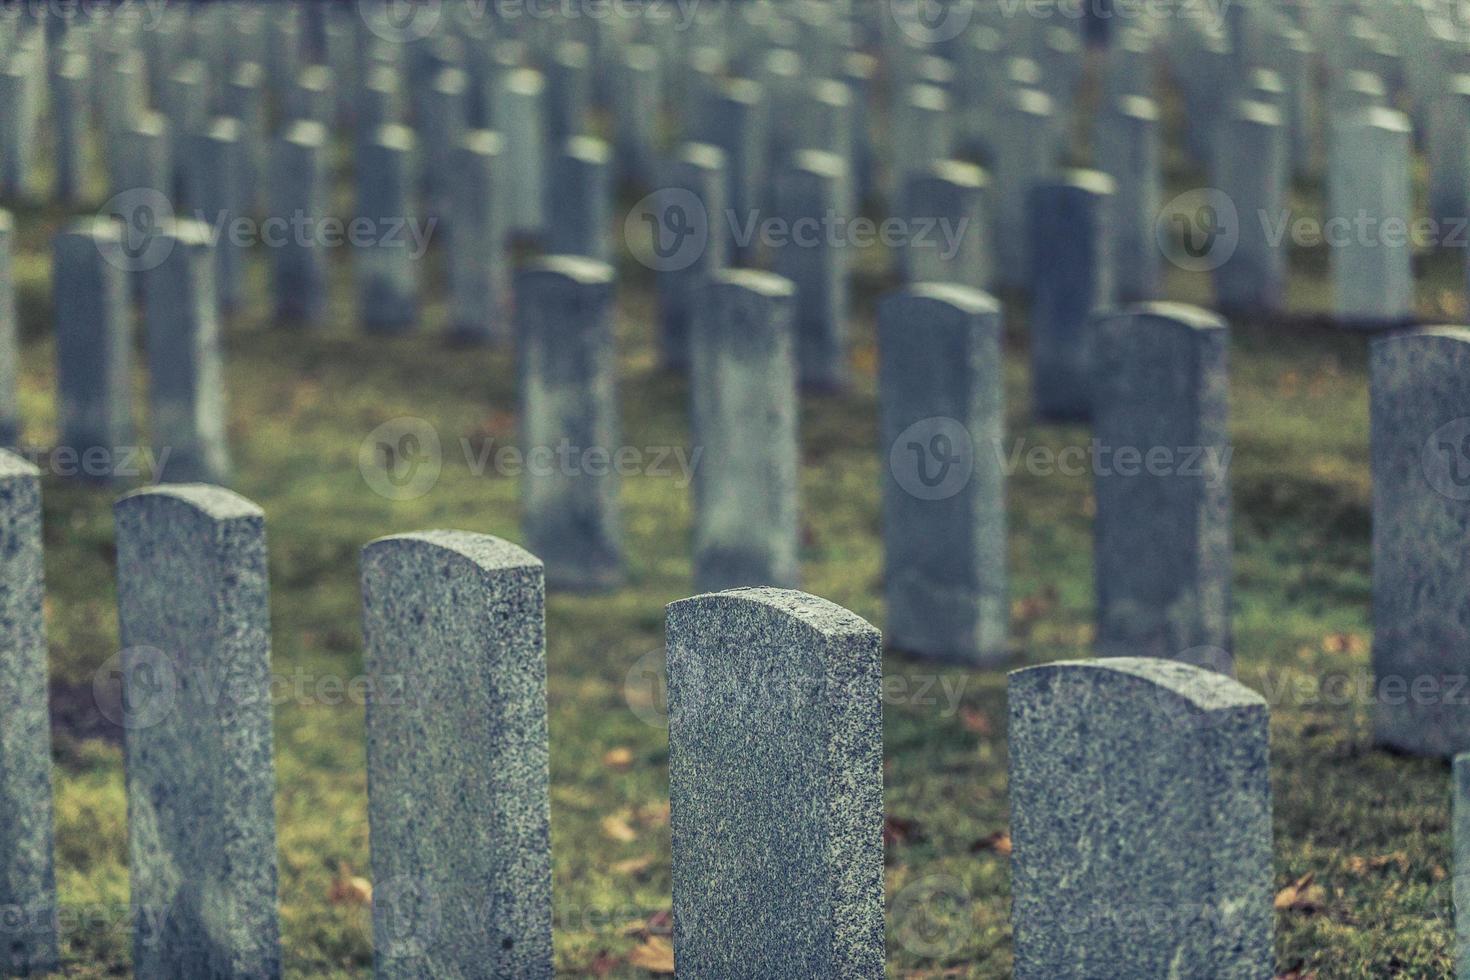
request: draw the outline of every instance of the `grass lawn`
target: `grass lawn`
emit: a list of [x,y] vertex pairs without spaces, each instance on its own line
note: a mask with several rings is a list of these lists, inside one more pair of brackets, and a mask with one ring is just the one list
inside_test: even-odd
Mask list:
[[[369,913],[353,880],[369,867],[362,706],[340,691],[362,668],[357,569],[360,546],[379,535],[439,526],[518,538],[517,480],[472,469],[480,447],[515,441],[513,361],[505,350],[448,350],[442,342],[443,254],[430,253],[430,303],[417,336],[391,340],[362,336],[355,323],[348,254],[333,254],[335,323],[316,333],[297,333],[270,322],[262,254],[253,257],[251,304],[225,331],[236,489],[265,508],[271,553],[274,664],[286,694],[276,708],[281,903],[287,972],[296,976],[368,976],[372,965]],[[1277,888],[1313,874],[1293,908],[1278,914],[1278,969],[1323,977],[1443,976],[1450,970],[1450,856],[1447,767],[1439,761],[1397,758],[1372,749],[1369,707],[1351,691],[1369,670],[1370,508],[1365,339],[1325,330],[1304,316],[1299,323],[1235,323],[1231,350],[1236,569],[1234,618],[1241,679],[1254,689],[1292,692],[1272,699],[1272,738]],[[658,725],[658,687],[648,671],[662,656],[662,606],[690,593],[690,495],[675,471],[626,480],[622,497],[631,574],[626,588],[605,597],[552,596],[547,607],[557,966],[567,974],[640,975],[663,957],[670,889],[666,731]],[[1000,977],[1010,972],[1006,855],[996,836],[1007,827],[1004,672],[940,668],[889,655],[885,715],[889,964],[894,975]],[[45,487],[49,634],[54,685],[58,878],[66,912],[65,961],[76,976],[128,973],[126,827],[118,729],[99,721],[92,696],[94,673],[117,651],[111,502],[115,492],[48,478]],[[892,284],[885,253],[858,256],[853,389],[844,395],[804,399],[801,418],[804,587],[883,626],[872,301]],[[1014,666],[1087,656],[1093,627],[1089,479],[1022,472],[1009,483]],[[619,295],[620,386],[626,445],[688,448],[686,384],[655,367],[651,274],[623,254]],[[48,243],[62,216],[53,210],[21,210],[18,264],[24,318],[23,405],[28,443],[55,441]],[[444,445],[444,470],[432,493],[397,503],[374,494],[358,471],[358,448],[375,425],[402,415],[429,420]],[[1029,419],[1023,305],[1008,303],[1009,440],[1025,447],[1083,445],[1085,429],[1035,426]],[[1432,256],[1422,277],[1426,317],[1458,309],[1457,258]],[[1325,254],[1298,254],[1291,302],[1302,310],[1326,308]],[[1176,273],[1168,296],[1208,304],[1208,279]],[[1195,185],[1175,171],[1176,190]]]

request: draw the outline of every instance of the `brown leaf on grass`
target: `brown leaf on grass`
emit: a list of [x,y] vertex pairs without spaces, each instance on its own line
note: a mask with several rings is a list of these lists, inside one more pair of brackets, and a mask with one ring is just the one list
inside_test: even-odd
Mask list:
[[1332,632],[1323,637],[1321,645],[1323,652],[1331,654],[1361,655],[1367,653],[1368,645],[1366,638],[1359,634],[1342,632]]
[[637,821],[646,828],[655,828],[665,826],[670,822],[670,800],[662,800],[657,802],[639,807],[635,814]]
[[601,828],[605,836],[615,841],[623,843],[631,843],[637,839],[637,833],[629,823],[625,815],[621,814],[611,814],[603,818],[601,822]]
[[1315,873],[1309,871],[1291,884],[1280,890],[1275,897],[1273,905],[1277,911],[1289,911],[1311,914],[1325,910],[1326,893],[1322,886],[1314,884]]
[[993,734],[993,725],[989,717],[978,709],[968,706],[961,706],[959,716],[962,726],[968,731],[977,735],[986,736]]
[[1407,872],[1409,865],[1408,853],[1400,851],[1371,857],[1355,856],[1350,857],[1346,863],[1347,870],[1355,874],[1364,874],[1370,871],[1381,870],[1391,866]]
[[675,972],[673,947],[669,939],[659,936],[650,936],[632,951],[627,958],[627,964],[658,974],[671,974]]
[[883,837],[885,847],[891,847],[923,839],[923,833],[922,828],[918,821],[891,815],[887,815],[884,820]]
[[646,926],[650,934],[658,936],[671,937],[673,933],[673,919],[671,909],[663,909],[653,913],[647,921]]
[[604,765],[614,770],[625,771],[632,766],[634,759],[632,751],[624,746],[618,746],[610,749],[605,753],[602,759]]
[[349,866],[344,862],[339,865],[338,872],[328,888],[328,901],[334,905],[366,905],[371,903],[372,895],[372,884],[365,877],[353,875]]
[[1004,857],[1009,857],[1012,852],[1012,840],[1007,830],[998,830],[972,843],[969,848],[970,853],[975,854],[986,852],[991,852]]
[[1055,607],[1058,599],[1057,593],[1054,587],[1048,586],[1039,593],[1034,594],[1015,600],[1012,604],[1012,617],[1024,623],[1031,622],[1043,617]]
[[614,864],[610,868],[616,874],[640,877],[653,866],[654,861],[653,857],[631,858]]
[[1292,968],[1276,977],[1276,980],[1316,980],[1316,974],[1313,972],[1305,972],[1298,968]]
[[595,977],[604,977],[609,975],[623,964],[622,960],[612,956],[605,949],[599,951],[584,968],[587,975]]

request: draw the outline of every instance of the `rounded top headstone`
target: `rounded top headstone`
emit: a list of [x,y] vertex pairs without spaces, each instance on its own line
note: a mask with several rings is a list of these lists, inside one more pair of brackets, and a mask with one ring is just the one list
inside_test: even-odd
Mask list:
[[223,521],[264,517],[264,512],[258,505],[234,491],[210,484],[163,484],[139,489],[123,495],[115,502],[114,509],[119,511],[156,502],[182,505],[213,521]]

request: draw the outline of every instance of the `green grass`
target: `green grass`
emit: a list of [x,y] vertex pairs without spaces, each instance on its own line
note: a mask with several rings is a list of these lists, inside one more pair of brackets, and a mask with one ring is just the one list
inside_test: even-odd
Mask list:
[[[443,306],[430,303],[417,336],[392,340],[363,336],[355,325],[347,254],[334,254],[334,324],[305,334],[270,322],[262,255],[252,259],[252,303],[225,331],[235,486],[268,514],[275,672],[287,677],[351,679],[362,671],[356,564],[361,545],[382,534],[447,526],[519,539],[516,480],[470,471],[460,442],[514,441],[514,371],[507,351],[447,349],[441,341]],[[595,598],[553,594],[547,607],[557,968],[568,974],[640,975],[624,959],[642,942],[635,927],[670,907],[666,731],[647,721],[657,697],[642,668],[662,655],[662,606],[690,593],[690,494],[673,477],[629,478],[622,494],[631,577],[625,589]],[[1254,688],[1368,672],[1369,492],[1365,339],[1316,328],[1306,319],[1235,324],[1231,353],[1236,557],[1235,624],[1241,678]],[[1314,872],[1322,908],[1278,915],[1278,966],[1328,977],[1441,976],[1450,970],[1448,779],[1442,762],[1392,757],[1373,749],[1364,705],[1290,697],[1272,707],[1276,885]],[[938,668],[892,656],[886,660],[885,798],[896,831],[887,854],[890,971],[900,975],[1002,977],[1010,970],[1006,857],[979,843],[1007,826],[1004,672]],[[80,977],[128,972],[126,832],[121,751],[91,719],[92,675],[117,649],[110,491],[47,478],[45,489],[49,632],[56,718],[57,855],[67,968]],[[362,706],[325,697],[285,699],[275,711],[282,926],[290,975],[367,976],[372,965],[367,908],[329,899],[341,870],[365,876],[368,862]],[[844,395],[803,400],[803,586],[883,625],[872,299],[891,285],[883,253],[858,256],[854,386]],[[1018,474],[1009,486],[1016,665],[1087,656],[1092,632],[1090,488],[1085,478]],[[624,442],[635,447],[689,446],[686,384],[654,366],[652,276],[625,257],[617,305]],[[23,409],[30,444],[55,441],[48,243],[61,215],[23,210],[18,264],[25,330]],[[396,504],[372,493],[357,469],[358,446],[376,425],[401,415],[427,419],[440,433],[445,469],[431,494]],[[1009,438],[1056,449],[1086,441],[1084,429],[1036,427],[1028,417],[1023,305],[1009,303]],[[1300,255],[1292,302],[1307,311],[1324,305],[1321,255]],[[1428,261],[1423,283],[1426,316],[1459,279],[1453,258]],[[1168,284],[1171,298],[1209,303],[1206,279],[1178,274]],[[625,823],[633,840],[613,840],[607,822]],[[431,253],[428,281],[442,282],[441,257]],[[604,756],[626,748],[632,762],[615,767]]]

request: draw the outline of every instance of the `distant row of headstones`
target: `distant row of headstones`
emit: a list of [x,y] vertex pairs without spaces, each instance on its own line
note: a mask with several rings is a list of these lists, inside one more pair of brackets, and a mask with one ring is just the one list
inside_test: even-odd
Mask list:
[[[675,958],[681,977],[883,977],[884,957],[881,636],[854,613],[800,592],[758,587],[703,595],[669,605],[666,617]],[[1273,956],[1266,704],[1231,678],[1184,664],[1136,657],[1029,668],[1011,675],[1012,872],[1017,975],[1268,975]],[[378,539],[362,551],[374,951],[378,976],[551,977],[552,933],[543,563],[517,546],[480,534],[433,531]],[[225,489],[192,483],[139,490],[116,502],[121,706],[125,745],[134,973],[150,977],[280,977],[269,609],[264,514],[251,502]],[[54,870],[39,470],[0,450],[0,745],[0,973],[29,975],[59,966]]]

